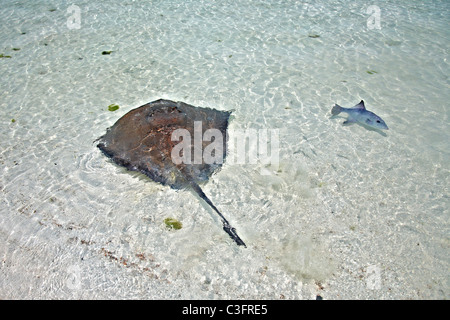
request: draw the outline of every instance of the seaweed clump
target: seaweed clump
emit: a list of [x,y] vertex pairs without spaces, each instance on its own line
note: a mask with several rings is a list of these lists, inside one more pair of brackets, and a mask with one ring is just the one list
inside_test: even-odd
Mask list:
[[167,228],[172,229],[178,230],[182,228],[182,223],[179,221],[173,218],[167,218],[163,220]]
[[119,105],[115,104],[112,104],[108,106],[108,110],[112,112],[115,111],[119,109]]

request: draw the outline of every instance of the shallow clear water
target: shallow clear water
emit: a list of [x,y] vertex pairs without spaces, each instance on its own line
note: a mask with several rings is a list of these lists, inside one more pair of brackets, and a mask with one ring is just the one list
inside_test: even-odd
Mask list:
[[[3,1],[0,17],[1,54],[0,131],[0,298],[81,298],[310,299],[319,294],[326,299],[355,298],[449,298],[449,77],[449,1],[379,1],[373,12],[366,1],[275,2],[271,1],[152,1],[148,3],[128,0],[101,4],[85,1]],[[214,213],[190,191],[175,191],[115,166],[99,152],[93,141],[127,111],[160,97],[233,112],[230,129],[279,129],[280,145],[279,166],[227,164],[203,186],[204,191],[237,229],[249,248],[239,248],[227,237]],[[336,103],[349,108],[361,100],[388,123],[390,130],[382,133],[358,125],[342,126],[343,117],[330,118],[330,108]],[[180,231],[167,231],[163,221],[167,217],[178,218],[184,225]],[[110,113],[107,106],[116,103],[121,109]]]

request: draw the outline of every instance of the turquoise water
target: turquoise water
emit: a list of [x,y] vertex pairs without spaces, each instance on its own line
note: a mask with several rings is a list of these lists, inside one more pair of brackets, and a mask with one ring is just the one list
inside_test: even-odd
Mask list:
[[[0,298],[29,298],[312,299],[319,295],[327,299],[408,299],[449,298],[449,76],[449,1],[313,1],[309,2],[239,1],[127,1],[100,4],[84,1],[3,1],[0,15],[1,65],[0,216]],[[249,248],[238,248],[223,231],[219,220],[192,192],[171,190],[111,164],[92,142],[127,111],[158,98],[184,101],[193,105],[234,111],[229,130],[256,129],[279,129],[280,147],[278,166],[227,163],[202,188],[235,227]],[[335,103],[349,108],[363,99],[367,108],[383,118],[391,130],[381,133],[358,125],[342,126],[343,117],[331,118],[330,109]],[[183,222],[182,230],[168,232],[163,221],[170,216]],[[121,105],[116,112],[107,111],[109,104]]]

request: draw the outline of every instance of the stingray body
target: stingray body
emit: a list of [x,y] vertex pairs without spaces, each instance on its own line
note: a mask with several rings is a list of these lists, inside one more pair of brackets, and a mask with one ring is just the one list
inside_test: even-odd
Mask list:
[[[174,131],[181,128],[193,138],[201,127],[201,137],[209,128],[219,130],[223,138],[221,148],[217,148],[222,160],[226,157],[226,133],[230,112],[206,108],[195,107],[182,102],[177,102],[161,99],[144,105],[130,111],[118,120],[99,140],[98,148],[116,163],[132,171],[137,171],[146,175],[154,181],[167,185],[175,189],[191,188],[218,213],[223,223],[223,228],[237,244],[245,246],[244,242],[240,239],[235,230],[204,193],[198,183],[206,181],[217,170],[221,167],[222,161],[207,163],[202,159],[198,161],[186,161],[179,163],[173,160],[173,150],[181,141],[174,138]],[[211,142],[201,139],[199,145],[198,140],[192,139],[190,149],[199,148],[205,149]]]

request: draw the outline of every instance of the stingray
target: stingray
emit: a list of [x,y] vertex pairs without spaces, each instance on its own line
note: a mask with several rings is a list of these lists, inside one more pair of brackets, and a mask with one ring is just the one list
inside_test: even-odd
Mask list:
[[[222,165],[226,155],[226,133],[231,112],[193,106],[186,103],[160,99],[146,104],[130,111],[118,120],[112,127],[108,128],[106,134],[97,139],[99,142],[97,147],[117,164],[133,171],[141,172],[154,181],[178,190],[183,189],[192,189],[219,215],[222,221],[224,231],[239,245],[245,246],[233,227],[205,194],[199,184],[206,182]],[[202,151],[206,152],[208,145],[211,152],[209,158],[202,156]],[[210,133],[208,140],[205,133]],[[216,148],[211,148],[214,142]]]

